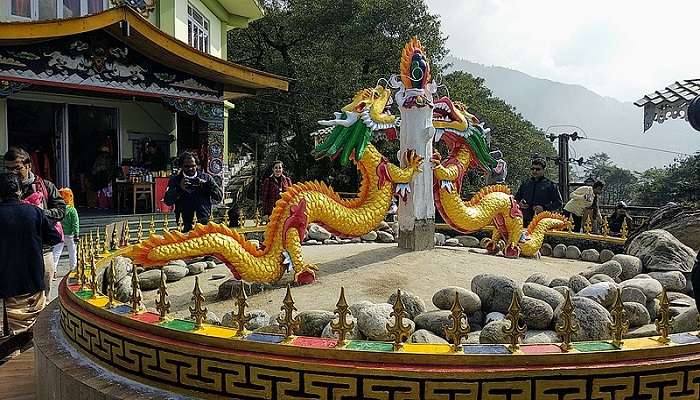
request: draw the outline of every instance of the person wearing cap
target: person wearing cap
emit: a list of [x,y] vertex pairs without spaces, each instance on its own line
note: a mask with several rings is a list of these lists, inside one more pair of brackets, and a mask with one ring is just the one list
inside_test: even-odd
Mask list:
[[627,225],[628,231],[632,229],[632,219],[626,210],[627,206],[624,201],[617,202],[616,208],[614,212],[609,218],[608,223],[610,234],[616,236],[620,236],[624,222],[627,221]]
[[537,158],[532,161],[531,166],[531,178],[521,184],[517,192],[514,197],[518,203],[523,214],[523,222],[524,226],[528,225],[535,215],[543,211],[556,211],[560,209],[562,202],[561,195],[556,184],[544,176],[545,174],[546,163],[544,159]]
[[602,220],[598,206],[598,196],[602,193],[605,183],[597,179],[592,186],[581,186],[571,193],[570,199],[564,207],[564,215],[568,217],[571,216],[574,221],[573,231],[578,233],[581,229],[584,214],[590,213],[591,217],[597,220]]

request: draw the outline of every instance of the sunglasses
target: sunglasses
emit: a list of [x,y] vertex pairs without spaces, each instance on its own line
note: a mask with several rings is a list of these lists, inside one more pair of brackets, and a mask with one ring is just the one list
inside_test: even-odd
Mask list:
[[531,171],[540,171],[544,169],[536,167],[531,167]]
[[19,171],[20,170],[26,167],[25,166],[24,164],[23,164],[19,164],[21,165],[12,166],[8,166],[4,167],[6,171],[11,172]]

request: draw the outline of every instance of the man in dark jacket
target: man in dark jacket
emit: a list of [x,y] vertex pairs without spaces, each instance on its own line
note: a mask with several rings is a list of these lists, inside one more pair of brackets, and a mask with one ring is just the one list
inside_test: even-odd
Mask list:
[[[32,167],[30,155],[24,149],[17,147],[10,147],[4,155],[4,162],[6,171],[17,175],[21,182],[21,200],[36,192],[41,192],[43,196],[43,203],[42,208],[45,215],[54,221],[60,221],[64,218],[66,210],[66,204],[53,183],[40,177],[32,172]],[[45,266],[45,287],[46,293],[48,296],[55,269],[51,247],[48,246],[44,248],[43,255]]]
[[523,220],[524,226],[528,225],[535,215],[543,211],[556,211],[560,209],[562,204],[562,200],[561,195],[556,185],[550,180],[544,176],[545,172],[546,162],[542,159],[534,159],[531,165],[531,178],[521,184],[515,196],[523,213]]
[[176,219],[182,219],[185,232],[191,230],[195,212],[198,223],[206,224],[212,209],[212,203],[220,203],[223,197],[222,190],[215,181],[212,176],[198,169],[199,160],[196,154],[191,152],[183,152],[179,158],[180,172],[170,178],[164,198],[164,204],[175,207]]
[[45,270],[42,258],[42,247],[55,245],[61,241],[61,234],[54,228],[54,224],[40,208],[20,202],[21,190],[21,182],[15,173],[1,173],[0,178],[0,220],[2,224],[0,231],[0,296],[5,302],[10,330],[15,334],[30,329],[46,302],[44,274]]

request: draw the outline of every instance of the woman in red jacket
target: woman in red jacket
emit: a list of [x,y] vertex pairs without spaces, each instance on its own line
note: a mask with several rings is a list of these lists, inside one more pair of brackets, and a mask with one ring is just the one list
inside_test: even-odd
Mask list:
[[285,190],[292,185],[292,180],[284,174],[282,161],[277,160],[273,164],[273,173],[263,181],[261,194],[262,206],[262,215],[268,219],[271,214],[275,204]]

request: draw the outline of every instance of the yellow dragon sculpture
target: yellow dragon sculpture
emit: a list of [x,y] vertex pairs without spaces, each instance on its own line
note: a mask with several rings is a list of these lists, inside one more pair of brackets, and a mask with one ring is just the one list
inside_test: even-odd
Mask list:
[[265,230],[263,244],[259,249],[238,233],[223,225],[212,223],[205,225],[198,224],[187,235],[176,231],[166,232],[163,236],[155,235],[132,248],[127,255],[136,263],[146,266],[158,265],[173,259],[214,255],[224,262],[237,278],[248,282],[267,283],[278,281],[288,269],[294,270],[294,280],[301,284],[314,282],[317,266],[304,263],[301,245],[308,223],[317,222],[340,236],[358,237],[374,229],[385,216],[390,205],[396,184],[408,185],[423,159],[411,151],[405,153],[406,168],[401,168],[389,162],[370,142],[374,133],[382,131],[394,132],[396,117],[387,112],[387,108],[391,103],[391,90],[379,85],[358,92],[341,113],[335,113],[335,119],[318,123],[334,127],[330,134],[315,148],[314,153],[317,158],[325,157],[338,158],[343,166],[353,161],[363,178],[356,199],[343,199],[323,182],[306,182],[293,185],[285,191],[277,202]]
[[452,102],[447,96],[434,101],[433,118],[433,125],[436,129],[435,141],[443,140],[449,149],[449,156],[443,163],[438,152],[433,156],[434,170],[434,191],[436,206],[443,218],[453,229],[465,233],[477,231],[489,225],[495,225],[491,239],[486,241],[486,248],[492,253],[497,253],[502,249],[506,257],[516,258],[520,256],[536,256],[543,242],[546,231],[565,228],[570,223],[562,214],[547,212],[538,214],[524,232],[522,214],[508,187],[504,185],[494,185],[485,187],[478,192],[468,201],[463,201],[460,196],[462,178],[469,168],[476,168],[485,171],[494,166],[495,161],[488,152],[484,129],[475,116],[469,113],[464,103]]

